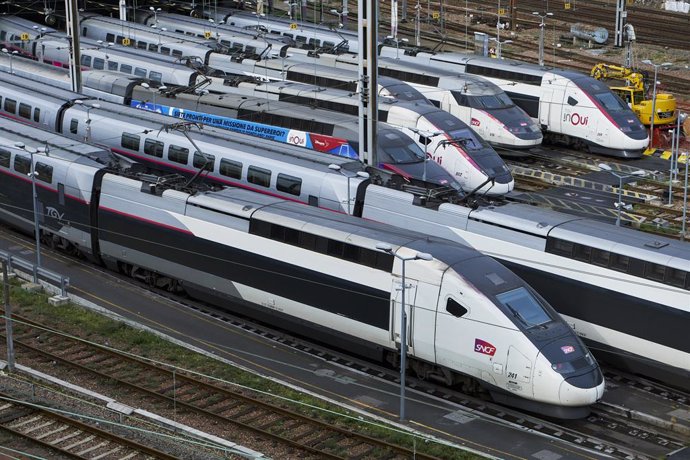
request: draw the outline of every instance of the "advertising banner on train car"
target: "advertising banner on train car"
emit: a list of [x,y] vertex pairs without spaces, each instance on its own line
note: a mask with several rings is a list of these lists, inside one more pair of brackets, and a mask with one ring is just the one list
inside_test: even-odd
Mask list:
[[346,139],[291,129],[227,117],[189,110],[137,100],[132,100],[130,106],[171,116],[191,122],[200,123],[240,133],[265,138],[275,141],[303,147],[317,151],[355,159],[359,158],[358,154]]

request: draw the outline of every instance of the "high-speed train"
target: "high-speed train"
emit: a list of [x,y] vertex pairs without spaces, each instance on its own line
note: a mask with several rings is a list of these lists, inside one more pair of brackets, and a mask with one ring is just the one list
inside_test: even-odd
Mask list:
[[380,56],[396,58],[401,62],[418,62],[427,65],[445,68],[458,72],[481,76],[498,85],[511,99],[537,122],[545,133],[545,140],[561,142],[599,154],[627,158],[641,158],[649,140],[647,131],[631,109],[603,83],[584,74],[573,71],[559,70],[518,61],[504,59],[500,60],[456,53],[401,52],[395,48],[385,46],[380,48]]
[[[412,140],[403,136],[381,141],[387,147],[378,151],[378,164],[366,166],[357,160],[314,151],[206,126],[197,133],[189,123],[156,113],[94,99],[76,93],[15,76],[0,74],[0,97],[4,97],[0,115],[49,128],[71,137],[88,140],[111,149],[115,153],[155,168],[193,176],[201,175],[209,180],[271,194],[287,199],[343,212],[350,211],[359,183],[365,180],[402,187],[439,188],[456,197],[461,191],[460,185],[440,166],[424,160],[424,153],[417,148],[418,155],[409,155],[416,147]],[[407,154],[400,159],[401,151]]]
[[[379,120],[398,127],[427,152],[427,156],[451,173],[462,185],[465,191],[475,190],[479,192],[494,195],[504,195],[513,189],[514,180],[507,166],[493,148],[464,123],[452,115],[430,104],[415,102],[407,102],[384,98],[379,100]],[[308,107],[317,107],[353,115],[358,115],[358,97],[347,91],[321,87],[288,81],[282,82],[252,82],[240,81],[236,85],[240,94],[262,97],[298,104]]]
[[[478,382],[499,402],[561,419],[587,416],[590,405],[601,399],[605,384],[601,370],[579,338],[548,304],[525,283],[499,263],[462,244],[416,232],[295,203],[241,189],[205,190],[179,183],[179,177],[141,175],[113,170],[85,157],[67,158],[51,155],[34,155],[35,169],[43,172],[37,196],[42,205],[41,239],[78,252],[114,270],[171,291],[182,291],[223,308],[277,324],[286,329],[368,357],[399,363],[401,299],[397,285],[403,269],[399,258],[422,253],[429,255],[405,264],[405,283],[414,294],[406,297],[405,307],[409,319],[406,344],[411,370],[423,377],[470,388]],[[32,223],[31,182],[26,176],[32,158],[24,149],[0,147],[0,221],[31,231],[26,224]],[[390,252],[381,251],[382,244],[391,247]]]
[[[80,34],[85,37],[110,43],[115,43],[177,57],[188,56],[199,56],[207,65],[214,67],[213,54],[222,54],[237,59],[253,56],[260,58],[268,56],[271,52],[273,45],[269,40],[257,40],[248,35],[224,35],[223,40],[207,38],[208,34],[199,36],[187,34],[168,29],[164,24],[153,24],[149,26],[135,22],[122,21],[118,19],[90,13],[80,13]],[[279,41],[274,43],[282,45]]]
[[686,339],[690,326],[690,247],[688,243],[538,207],[514,203],[470,208],[447,203],[421,203],[419,199],[407,193],[371,187],[362,195],[363,217],[421,231],[438,236],[468,243],[477,250],[498,260],[524,279],[546,298],[584,340],[598,358],[635,373],[690,391],[690,342]]
[[[393,59],[382,57],[378,59],[379,78],[388,77],[408,83],[436,106],[454,115],[467,124],[493,146],[508,149],[525,149],[541,144],[542,134],[539,125],[510,99],[505,92],[496,85],[481,77],[412,62],[403,62]],[[280,54],[289,57],[291,61],[300,61],[319,64],[319,81],[326,78],[321,68],[329,66],[335,68],[331,74],[325,73],[332,80],[337,81],[336,76],[340,74],[340,79],[346,78],[342,71],[348,71],[347,75],[354,73],[358,62],[357,56],[347,54],[337,55],[306,53],[305,51],[283,47]],[[296,80],[292,66],[285,65],[287,79]]]
[[156,24],[160,27],[165,27],[169,30],[183,31],[184,33],[203,37],[209,34],[221,41],[226,39],[226,35],[236,35],[242,31],[260,35],[267,39],[279,39],[293,46],[311,49],[318,49],[328,52],[341,52],[359,53],[357,34],[346,30],[334,30],[294,21],[283,21],[277,18],[256,17],[256,15],[248,15],[235,11],[229,12],[219,8],[217,13],[209,12],[204,19],[168,13],[146,14],[142,15],[136,20],[150,26]]

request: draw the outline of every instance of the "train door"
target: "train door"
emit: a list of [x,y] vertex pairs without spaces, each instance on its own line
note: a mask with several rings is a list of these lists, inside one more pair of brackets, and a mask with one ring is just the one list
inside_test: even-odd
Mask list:
[[[415,319],[413,306],[416,300],[418,283],[416,280],[405,278],[406,289],[404,302],[406,315],[406,334],[407,350],[409,355],[414,355],[414,341],[411,333]],[[401,319],[402,307],[402,288],[400,280],[394,280],[394,288],[396,291],[396,296],[393,305],[393,315],[392,335],[391,340],[395,342],[397,346],[400,346],[401,340],[401,329],[402,323]]]
[[518,349],[511,345],[508,350],[506,366],[507,388],[513,391],[520,392],[530,391],[533,366],[532,362],[523,354]]

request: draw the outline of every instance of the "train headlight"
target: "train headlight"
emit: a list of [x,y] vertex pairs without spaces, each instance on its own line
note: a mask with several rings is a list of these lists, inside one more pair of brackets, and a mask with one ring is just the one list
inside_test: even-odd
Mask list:
[[568,374],[576,371],[585,367],[590,367],[596,365],[596,363],[591,355],[588,353],[581,358],[576,359],[572,361],[557,363],[551,365],[552,369],[560,374]]

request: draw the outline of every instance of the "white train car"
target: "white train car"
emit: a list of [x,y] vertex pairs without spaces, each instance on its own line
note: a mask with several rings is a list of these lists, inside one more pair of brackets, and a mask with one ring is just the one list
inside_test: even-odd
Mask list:
[[511,99],[537,122],[546,134],[545,140],[561,142],[599,154],[627,158],[641,158],[649,140],[647,131],[629,107],[604,84],[586,75],[573,71],[558,70],[513,60],[500,60],[456,53],[414,53],[410,55],[390,47],[380,47],[381,57],[397,58],[403,62],[416,62],[483,77],[499,86]]

